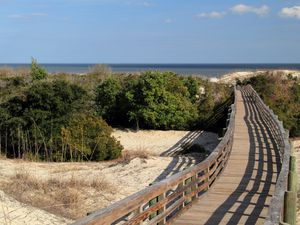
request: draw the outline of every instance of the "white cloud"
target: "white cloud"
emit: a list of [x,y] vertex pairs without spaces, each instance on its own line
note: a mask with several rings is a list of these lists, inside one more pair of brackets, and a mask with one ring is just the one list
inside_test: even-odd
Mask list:
[[29,14],[12,14],[8,16],[8,18],[15,19],[29,19],[35,17],[44,17],[48,15],[49,14],[43,13],[31,13]]
[[34,16],[40,16],[41,17],[46,16],[49,14],[43,13],[32,13],[29,15]]
[[153,5],[153,3],[146,1],[141,4],[145,7],[152,7]]
[[255,7],[247,5],[242,4],[238,4],[231,8],[231,11],[237,14],[244,15],[242,14],[250,13],[254,13],[260,16],[264,16],[268,14],[270,10],[270,8],[268,6],[264,5],[260,7]]
[[174,21],[172,19],[168,18],[167,19],[166,18],[164,22],[168,24],[172,23]]
[[300,19],[300,6],[294,6],[292,7],[288,7],[282,8],[279,14],[282,17],[291,18],[295,18]]
[[14,19],[22,19],[27,18],[23,15],[19,14],[12,14],[8,16],[9,18]]
[[212,11],[214,12],[205,13],[201,13],[196,15],[197,18],[223,18],[226,14],[226,12],[220,12]]

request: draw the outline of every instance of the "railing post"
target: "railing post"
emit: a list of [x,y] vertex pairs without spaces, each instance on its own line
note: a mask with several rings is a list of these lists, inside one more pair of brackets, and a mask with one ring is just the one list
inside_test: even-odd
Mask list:
[[[198,173],[195,174],[195,178],[196,184],[195,182],[194,190],[197,190],[198,188]],[[195,197],[196,200],[198,197],[198,192],[196,192]]]
[[[187,179],[184,181],[184,184],[185,186],[189,184],[193,181],[193,177],[191,177]],[[185,192],[184,190],[184,195],[190,194],[192,191],[192,187],[188,188]],[[184,200],[184,206],[188,205],[191,201],[192,203],[192,196],[191,198],[186,200],[185,202]]]
[[[143,212],[143,206],[142,205],[138,208],[137,213],[138,214],[139,214]],[[141,221],[137,224],[142,225],[143,223],[143,221]]]
[[[180,189],[184,187],[185,180],[184,182],[184,180],[178,185],[178,189]],[[181,205],[180,207],[179,205],[179,209],[180,211],[183,207],[184,209],[184,200],[182,204]],[[185,192],[183,190],[182,194],[182,198],[186,197],[185,196]]]
[[[287,191],[285,192],[284,201],[284,222],[285,222],[291,225],[295,225],[296,224],[297,206],[297,165],[296,157],[293,155],[294,151],[292,143],[291,146],[291,152],[289,168]],[[287,137],[288,136],[288,132],[286,132]]]
[[294,192],[290,191],[286,191],[284,197],[284,222],[291,225],[296,225],[296,210],[297,194]]
[[[208,166],[207,170],[206,168],[207,179],[205,181],[206,183],[209,183],[210,180],[210,175],[209,177],[210,170],[210,166]],[[209,190],[210,187],[209,184],[208,185],[206,189],[205,188],[206,191]]]
[[[159,214],[163,213],[166,209],[166,204],[162,207],[164,208],[162,208],[158,211],[158,215]],[[158,223],[158,225],[162,225],[166,224],[166,217],[164,217],[163,220]],[[160,201],[166,198],[166,193],[164,193],[159,197],[159,201]]]

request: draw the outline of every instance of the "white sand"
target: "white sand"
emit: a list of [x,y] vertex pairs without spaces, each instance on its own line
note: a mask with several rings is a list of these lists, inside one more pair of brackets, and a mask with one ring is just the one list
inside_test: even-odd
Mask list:
[[267,72],[271,72],[273,74],[284,75],[282,76],[292,75],[293,77],[300,78],[300,71],[290,70],[274,70],[270,71],[245,71],[237,72],[226,74],[222,76],[218,79],[216,78],[212,78],[211,82],[218,82],[216,81],[223,83],[234,84],[236,83],[236,79],[244,80],[245,79],[263,74]]
[[[218,143],[218,137],[216,133],[199,131],[192,132],[186,131],[164,131],[144,130],[140,130],[138,133],[133,130],[127,130],[114,129],[113,135],[116,139],[120,141],[123,146],[125,150],[145,150],[155,155],[159,155],[170,148],[179,143],[177,142],[191,141],[196,144],[203,146],[207,151],[211,151],[215,148]],[[188,140],[185,139],[186,135],[196,136],[196,139],[191,138]]]
[[123,146],[125,150],[146,150],[154,154],[159,155],[164,151],[168,149],[174,145],[189,132],[187,131],[162,131],[144,130],[140,130],[138,133],[133,130],[125,129],[127,130],[114,129],[113,135],[116,139],[120,141]]
[[0,224],[7,225],[17,225],[21,224],[36,225],[42,224],[57,225],[69,224],[72,221],[49,213],[43,210],[23,204],[8,196],[4,192],[0,190]]
[[[10,179],[10,177],[16,174],[16,171],[25,171],[32,175],[41,179],[59,178],[63,179],[67,179],[73,176],[83,180],[92,180],[98,178],[102,179],[110,184],[112,188],[110,191],[106,191],[94,193],[92,191],[84,195],[85,201],[81,206],[82,210],[82,216],[97,209],[105,207],[130,195],[146,187],[158,178],[162,179],[195,164],[196,160],[190,156],[164,157],[157,156],[180,141],[189,132],[183,131],[141,131],[137,133],[132,131],[115,130],[114,135],[127,150],[146,150],[151,153],[149,159],[134,158],[128,163],[120,163],[117,161],[94,163],[43,163],[25,162],[21,160],[12,160],[4,159],[0,160],[0,184]],[[12,224],[16,225],[23,224],[65,224],[72,220],[64,220],[61,216],[56,216],[42,210],[21,203],[1,192],[1,201],[3,206],[0,210],[0,224]],[[212,133],[204,133],[200,132],[200,137],[195,140],[200,144],[207,145],[208,149],[214,148],[218,143],[217,136]],[[9,223],[5,221],[10,218]]]

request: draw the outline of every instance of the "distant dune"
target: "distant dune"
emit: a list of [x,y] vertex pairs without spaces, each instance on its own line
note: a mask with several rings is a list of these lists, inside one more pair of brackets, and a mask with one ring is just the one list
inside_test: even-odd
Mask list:
[[279,75],[286,76],[290,75],[294,77],[300,78],[300,71],[294,70],[272,70],[268,71],[264,70],[265,71],[261,70],[262,71],[244,71],[229,73],[224,75],[219,78],[214,77],[209,79],[212,82],[220,82],[224,83],[235,84],[237,79],[242,80],[252,77],[268,73],[269,74]]

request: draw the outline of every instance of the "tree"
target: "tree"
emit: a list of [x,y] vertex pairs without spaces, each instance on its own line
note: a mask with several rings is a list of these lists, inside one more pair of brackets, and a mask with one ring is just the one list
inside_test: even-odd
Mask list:
[[40,66],[35,58],[32,58],[31,65],[31,76],[33,80],[41,80],[46,78],[47,77],[47,73],[45,69]]
[[111,77],[112,78],[109,78],[99,85],[97,87],[95,91],[95,105],[97,114],[110,122],[113,122],[118,112],[117,99],[121,91],[121,85],[119,80],[115,78]]
[[136,85],[131,90],[127,90],[126,95],[130,108],[128,112],[129,119],[136,122],[137,126],[141,122],[144,127],[159,129],[182,129],[187,128],[197,120],[197,111],[196,107],[192,105],[187,96],[189,96],[187,89],[182,81],[173,73],[167,72],[149,71],[140,76]]

